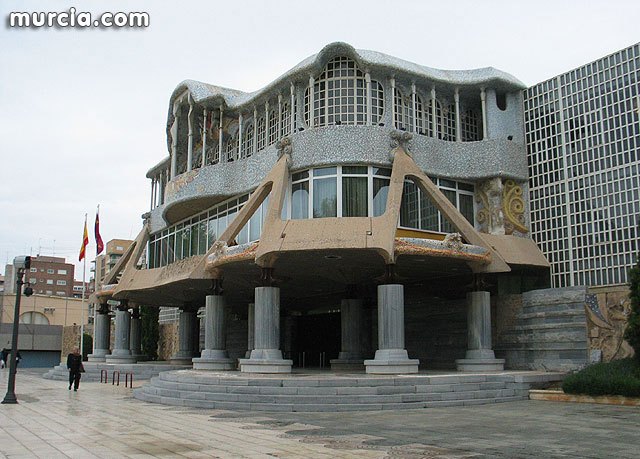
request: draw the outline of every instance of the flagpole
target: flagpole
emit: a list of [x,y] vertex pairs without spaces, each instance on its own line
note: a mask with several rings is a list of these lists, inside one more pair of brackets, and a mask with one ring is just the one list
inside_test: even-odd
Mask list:
[[[82,260],[84,260],[83,267],[82,294],[81,313],[81,324],[80,343],[79,350],[80,348],[81,361],[83,354],[84,348],[83,350],[84,320],[85,297],[86,289],[86,281],[85,283],[86,275],[86,253]],[[85,230],[87,223],[87,214],[85,214]]]

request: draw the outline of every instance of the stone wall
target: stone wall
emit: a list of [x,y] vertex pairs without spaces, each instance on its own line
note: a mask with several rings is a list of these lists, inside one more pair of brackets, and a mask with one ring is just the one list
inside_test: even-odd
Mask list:
[[79,325],[63,326],[62,335],[61,362],[66,362],[66,356],[74,350],[74,349],[79,347],[81,330],[81,326]]
[[166,361],[167,360],[178,351],[178,324],[176,321],[175,323],[161,324],[159,326],[158,358],[158,360]]
[[499,307],[497,340],[494,347],[497,357],[506,359],[505,368],[512,369],[545,370],[557,371],[572,370],[585,366],[588,360],[587,321],[585,309],[587,294],[586,287],[570,287],[566,288],[534,290],[521,294],[521,307],[514,295],[507,295],[498,300],[503,309]]

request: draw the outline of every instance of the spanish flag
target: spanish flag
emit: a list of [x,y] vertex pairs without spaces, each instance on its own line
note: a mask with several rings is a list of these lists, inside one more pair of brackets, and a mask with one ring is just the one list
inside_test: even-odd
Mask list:
[[104,249],[104,244],[99,231],[99,205],[97,210],[95,222],[94,229],[96,244],[96,255],[99,255]]
[[87,223],[86,214],[85,216],[84,233],[81,247],[79,255],[79,261],[81,261],[85,258],[86,252],[86,248],[89,242],[87,227]]

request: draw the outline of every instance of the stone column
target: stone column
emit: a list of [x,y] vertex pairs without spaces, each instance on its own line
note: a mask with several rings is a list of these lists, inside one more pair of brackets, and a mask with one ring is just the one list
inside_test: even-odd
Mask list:
[[88,361],[93,362],[105,362],[105,357],[109,354],[110,340],[110,324],[109,309],[108,305],[105,303],[100,305],[100,306],[95,317],[94,330],[94,346],[93,353],[88,356]]
[[338,358],[330,361],[331,369],[340,371],[349,370],[364,370],[364,363],[362,351],[361,331],[363,319],[362,315],[363,309],[363,300],[359,299],[343,299],[341,303],[341,349]]
[[404,346],[404,298],[403,285],[397,284],[378,285],[378,349],[373,360],[365,360],[366,372],[372,374],[385,374],[418,373],[419,359],[408,359],[408,354]]
[[456,360],[456,363],[458,371],[500,371],[504,370],[504,359],[496,359],[492,349],[491,330],[491,324],[490,293],[486,291],[475,291],[467,294],[468,314],[467,312],[468,348],[465,358]]
[[280,290],[276,287],[256,287],[255,292],[255,347],[252,351],[249,359],[240,359],[240,368],[242,372],[253,373],[291,373],[292,361],[283,359],[280,347]]
[[188,307],[184,307],[180,313],[179,318],[178,333],[179,337],[178,350],[170,359],[171,364],[182,365],[188,365],[192,363],[192,359],[194,355],[193,344],[193,333],[194,323],[196,319],[196,311]]
[[107,363],[116,363],[120,364],[125,363],[135,363],[135,358],[132,356],[130,348],[130,314],[126,305],[122,305],[116,310],[115,333],[114,349],[111,354],[105,357]]
[[133,359],[134,358],[138,361],[146,360],[146,356],[142,354],[141,346],[142,330],[139,307],[135,306],[132,311],[130,325],[130,348]]
[[229,358],[226,348],[225,305],[224,297],[221,295],[209,295],[206,297],[205,316],[205,347],[199,358],[193,358],[193,368],[199,370],[233,370],[236,368],[235,361]]
[[247,331],[248,329],[247,344],[248,342],[245,358],[250,358],[251,352],[255,347],[255,303],[248,303],[248,326]]

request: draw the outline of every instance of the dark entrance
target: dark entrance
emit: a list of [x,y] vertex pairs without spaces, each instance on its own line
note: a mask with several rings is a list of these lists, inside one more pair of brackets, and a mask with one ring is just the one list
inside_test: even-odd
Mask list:
[[332,313],[312,314],[297,317],[297,328],[296,339],[293,348],[293,355],[294,365],[298,367],[313,368],[329,368],[329,361],[338,357],[340,351],[341,341],[341,317],[339,312],[330,312]]

